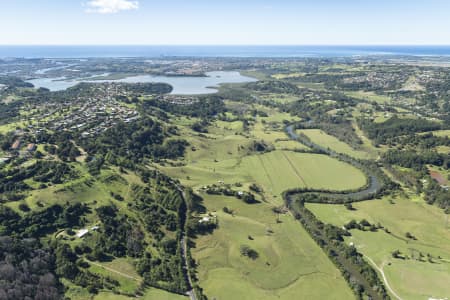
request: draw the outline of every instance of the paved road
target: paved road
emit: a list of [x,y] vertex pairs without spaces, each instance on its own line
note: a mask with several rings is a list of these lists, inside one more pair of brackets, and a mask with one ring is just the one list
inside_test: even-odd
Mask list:
[[181,240],[183,255],[187,276],[188,281],[189,285],[189,289],[186,293],[189,297],[192,300],[197,300],[194,290],[192,288],[193,286],[191,278],[189,271],[189,267],[187,255],[187,241],[185,237],[183,236]]
[[379,268],[371,258],[365,255],[364,256],[370,263],[374,267],[380,272],[383,278],[384,283],[393,296],[399,300],[403,300],[399,295],[395,293],[395,292],[389,284],[389,283],[382,268]]
[[[194,290],[193,289],[193,284],[192,279],[190,275],[189,268],[189,264],[187,255],[188,245],[187,246],[186,232],[182,232],[182,236],[180,241],[182,249],[182,254],[184,262],[188,283],[189,284],[188,288],[189,290],[185,293],[189,296],[190,300],[197,300],[197,298]],[[184,190],[179,186],[177,186],[177,188],[180,192],[184,202],[185,202],[186,206],[187,206],[185,194]],[[187,215],[185,218],[185,223],[187,219]]]

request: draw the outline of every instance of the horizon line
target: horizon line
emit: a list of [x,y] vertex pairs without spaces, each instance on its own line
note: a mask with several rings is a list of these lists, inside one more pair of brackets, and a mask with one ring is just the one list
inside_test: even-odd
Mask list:
[[266,47],[270,46],[283,47],[315,47],[319,46],[324,47],[376,47],[392,46],[401,47],[450,47],[450,43],[448,44],[381,44],[377,43],[375,44],[0,44],[0,47],[100,47],[104,46],[127,47],[131,46],[144,47],[157,47],[166,46],[181,47],[218,47],[216,46],[225,47]]

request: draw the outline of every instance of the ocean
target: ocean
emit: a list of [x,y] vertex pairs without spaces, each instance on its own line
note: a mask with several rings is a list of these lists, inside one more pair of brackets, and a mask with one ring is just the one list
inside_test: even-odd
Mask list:
[[383,55],[396,56],[400,55],[407,56],[450,56],[450,46],[332,46],[245,46],[241,45],[239,46],[0,46],[0,58],[73,58],[120,57],[209,57],[286,57],[345,57],[362,56]]

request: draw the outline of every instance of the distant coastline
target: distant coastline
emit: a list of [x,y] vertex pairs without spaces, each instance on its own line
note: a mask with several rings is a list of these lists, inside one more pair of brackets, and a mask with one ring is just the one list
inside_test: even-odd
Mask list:
[[145,57],[151,58],[174,57],[237,57],[244,58],[249,57],[258,58],[331,57],[379,56],[450,56],[450,45],[436,46],[388,46],[331,46],[252,46],[183,46],[178,46],[0,46],[0,58],[107,58],[130,57],[128,58]]

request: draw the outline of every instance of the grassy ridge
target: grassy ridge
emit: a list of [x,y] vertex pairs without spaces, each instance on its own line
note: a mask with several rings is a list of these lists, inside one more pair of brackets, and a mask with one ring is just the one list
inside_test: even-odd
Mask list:
[[[329,293],[324,287],[332,285],[336,288],[331,299],[349,299],[354,298],[340,274],[300,225],[289,215],[280,216],[281,222],[277,223],[277,215],[271,210],[272,206],[265,203],[250,205],[229,197],[219,196],[205,196],[205,204],[209,210],[216,211],[219,219],[219,227],[212,235],[202,236],[196,240],[197,246],[193,251],[194,257],[198,263],[199,278],[202,287],[210,298],[225,299],[237,298],[242,299],[290,299],[299,297],[303,299],[322,298],[328,297]],[[259,259],[251,260],[240,255],[239,248],[241,244],[248,244],[259,253]],[[235,216],[223,213],[221,210],[225,205],[235,212]],[[253,240],[248,240],[250,235]]]

